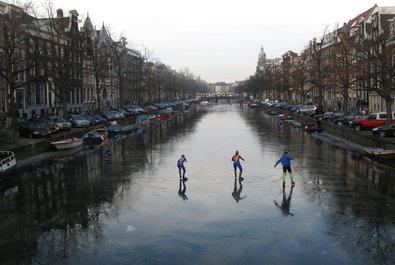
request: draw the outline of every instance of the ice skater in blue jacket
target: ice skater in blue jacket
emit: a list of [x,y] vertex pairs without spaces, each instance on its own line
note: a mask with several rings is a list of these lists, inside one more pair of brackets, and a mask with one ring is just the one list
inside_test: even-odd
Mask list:
[[[187,160],[185,156],[186,155],[180,155],[182,156],[178,159],[177,164],[177,166],[179,170],[179,175],[181,180],[182,179],[187,180],[187,178],[185,176],[186,169],[184,165],[184,162],[187,162]],[[182,170],[182,175],[181,173]]]
[[295,159],[289,155],[287,150],[284,150],[284,152],[280,158],[275,164],[274,167],[276,167],[281,161],[281,163],[283,166],[283,173],[282,178],[283,182],[283,186],[285,186],[285,184],[286,172],[288,171],[291,181],[292,188],[295,184],[293,177],[291,166],[291,160]]

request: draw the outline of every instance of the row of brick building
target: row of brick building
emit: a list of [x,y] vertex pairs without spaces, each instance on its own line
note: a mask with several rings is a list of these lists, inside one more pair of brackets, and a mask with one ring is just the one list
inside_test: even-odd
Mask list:
[[44,18],[39,18],[25,6],[18,6],[0,1],[0,117],[14,121],[22,117],[27,119],[33,116],[46,114],[63,116],[68,113],[88,113],[111,108],[118,108],[133,103],[142,103],[193,96],[193,88],[201,89],[194,76],[177,72],[161,62],[151,60],[148,55],[128,46],[127,39],[121,36],[118,40],[114,40],[104,24],[99,30],[93,25],[89,16],[84,21],[80,20],[78,12],[72,9],[67,15],[60,9],[56,10],[48,9]]
[[0,20],[2,28],[0,36],[0,69],[2,74],[0,78],[0,112],[3,116],[8,113],[14,101],[19,116],[29,117],[45,113],[59,115],[63,115],[63,111],[78,113],[85,113],[94,111],[98,107],[102,108],[119,107],[127,103],[138,100],[138,96],[135,92],[141,86],[143,61],[140,51],[128,48],[125,37],[118,41],[114,41],[104,25],[98,30],[93,25],[88,15],[81,27],[77,10],[71,10],[67,16],[63,15],[63,10],[59,9],[47,18],[37,18],[32,16],[22,7],[0,2]]
[[[310,40],[305,49],[298,53],[291,51],[284,53],[281,58],[267,59],[262,47],[260,52],[255,77],[265,79],[268,73],[280,72],[277,77],[272,78],[272,84],[262,81],[263,86],[270,87],[269,89],[263,89],[264,97],[302,103],[314,103],[328,109],[342,109],[347,112],[367,110],[371,112],[386,111],[388,101],[380,94],[382,89],[382,76],[378,69],[388,63],[392,69],[392,76],[389,76],[389,82],[392,82],[388,91],[394,100],[395,96],[395,76],[394,72],[395,58],[395,7],[380,7],[376,5],[333,30],[324,32],[321,38]],[[371,61],[363,64],[357,45],[369,41],[373,42],[386,32],[387,38],[385,42],[386,49],[392,49],[386,62]],[[371,53],[382,53],[382,48],[371,46]],[[321,71],[322,80],[317,80],[317,71]],[[392,110],[395,109],[394,101],[392,100]],[[391,74],[387,70],[386,77]],[[369,68],[369,73],[364,69]],[[376,71],[376,76],[372,74]],[[361,78],[365,74],[365,79]]]

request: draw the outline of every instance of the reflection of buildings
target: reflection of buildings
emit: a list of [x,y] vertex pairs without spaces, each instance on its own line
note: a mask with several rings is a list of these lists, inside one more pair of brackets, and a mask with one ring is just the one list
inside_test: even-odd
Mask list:
[[[285,134],[278,148],[279,154],[285,146],[290,149],[291,153],[295,153],[294,175],[298,184],[303,179],[303,186],[297,184],[297,189],[302,188],[308,202],[314,202],[312,209],[319,209],[325,221],[324,233],[328,233],[350,255],[362,260],[371,260],[367,263],[389,264],[394,261],[395,246],[394,231],[394,221],[395,212],[394,207],[395,183],[393,163],[387,166],[363,159],[352,159],[350,153],[316,140],[304,132],[296,129],[285,130]],[[256,129],[257,133],[265,136],[259,138],[262,147],[266,148],[271,141],[269,137],[275,137],[275,118],[260,115],[253,118],[247,117],[248,125]],[[273,136],[268,135],[267,131],[273,131]],[[269,148],[268,153],[273,151],[274,146]]]
[[151,161],[157,161],[158,153],[155,148],[161,143],[174,140],[176,135],[182,135],[193,129],[199,119],[206,111],[199,112],[194,110],[176,116],[172,119],[149,128],[146,133],[129,135],[123,139],[110,142],[112,153],[111,163],[106,163],[101,149],[95,149],[77,153],[68,157],[42,163],[20,170],[10,177],[17,181],[5,189],[8,195],[0,197],[0,256],[5,264],[18,264],[29,259],[33,256],[45,264],[51,264],[53,260],[78,251],[80,247],[88,241],[96,242],[102,238],[102,215],[119,211],[118,200],[122,199],[122,194],[133,181],[138,172],[145,170],[148,166],[152,167]]

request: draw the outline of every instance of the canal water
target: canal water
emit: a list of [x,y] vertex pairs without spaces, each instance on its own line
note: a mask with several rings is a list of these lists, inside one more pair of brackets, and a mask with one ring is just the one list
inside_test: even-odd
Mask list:
[[[35,162],[8,175],[1,180],[0,219],[0,264],[254,264],[393,264],[395,260],[395,224],[394,169],[319,141],[302,131],[286,124],[282,136],[276,133],[277,118],[235,105],[220,105],[178,115],[170,121],[153,126],[140,133],[113,139],[104,146],[81,150],[72,150],[42,162]],[[285,148],[294,158],[292,167],[296,185],[292,189],[288,178],[284,190],[281,181],[282,167],[273,167]],[[244,182],[235,181],[231,159],[236,149],[246,161],[242,161]],[[182,153],[186,155],[187,182],[180,181],[176,162]]]

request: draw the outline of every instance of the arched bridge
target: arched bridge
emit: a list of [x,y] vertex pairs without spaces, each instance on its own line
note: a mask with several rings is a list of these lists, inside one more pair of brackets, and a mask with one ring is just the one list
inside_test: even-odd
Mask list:
[[236,99],[236,94],[234,93],[203,93],[205,94],[200,94],[198,97],[203,100],[210,100],[215,99],[213,100],[222,99]]

